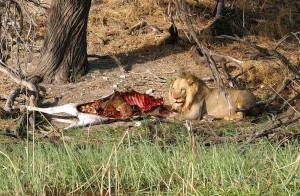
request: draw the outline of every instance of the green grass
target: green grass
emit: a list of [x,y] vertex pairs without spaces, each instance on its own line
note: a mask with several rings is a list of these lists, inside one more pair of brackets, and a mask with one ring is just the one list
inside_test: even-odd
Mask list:
[[[167,126],[147,127],[131,129],[122,128],[118,129],[101,126],[96,130],[85,131],[81,130],[71,130],[64,133],[79,138],[76,142],[51,142],[39,139],[34,142],[28,142],[13,144],[2,144],[0,152],[0,195],[63,195],[67,193],[97,195],[101,193],[114,194],[132,194],[139,195],[143,194],[158,195],[298,195],[300,184],[299,166],[300,162],[300,148],[298,142],[288,143],[283,147],[261,140],[256,143],[247,145],[243,152],[239,150],[240,144],[224,144],[207,147],[198,142],[196,152],[192,152],[188,135],[181,125],[171,125]],[[90,139],[91,134],[96,139]]]

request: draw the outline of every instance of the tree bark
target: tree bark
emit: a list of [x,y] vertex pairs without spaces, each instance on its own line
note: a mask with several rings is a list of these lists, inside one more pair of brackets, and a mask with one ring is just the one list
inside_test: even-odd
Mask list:
[[211,25],[211,29],[214,36],[225,34],[227,35],[231,35],[230,25],[229,25],[228,21],[224,18],[225,2],[224,0],[217,0],[216,6],[214,12],[215,16],[215,20],[214,21]]
[[215,12],[215,19],[221,19],[223,17],[223,13],[225,8],[225,4],[224,0],[218,0],[216,5]]
[[41,55],[37,64],[37,68],[33,74],[34,79],[31,81],[36,81],[38,77],[38,82],[53,83],[57,83],[57,84],[69,82],[75,77],[84,75],[86,72],[88,67],[87,52],[87,44],[86,40],[87,34],[87,28],[88,16],[91,4],[91,0],[52,0],[50,10],[49,17],[45,39],[43,47],[41,51]]

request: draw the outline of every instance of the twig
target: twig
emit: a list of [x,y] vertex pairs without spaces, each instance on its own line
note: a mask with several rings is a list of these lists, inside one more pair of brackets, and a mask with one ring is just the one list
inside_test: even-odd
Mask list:
[[297,34],[300,34],[300,31],[295,33],[291,32],[290,33],[286,35],[278,41],[276,45],[271,49],[276,50],[277,50],[278,46],[284,41],[288,38],[292,36],[295,36],[296,38],[299,42],[300,45],[299,37],[298,39]]
[[166,83],[166,79],[158,76],[150,71],[151,70],[147,70],[146,73],[151,75],[158,80],[163,83]]
[[216,38],[223,39],[228,39],[240,42],[250,46],[254,48],[264,55],[267,56],[271,56],[273,55],[269,53],[271,52],[267,49],[265,48],[263,48],[252,43],[246,40],[240,39],[239,37],[235,37],[226,35],[222,35],[220,36],[216,36]]
[[123,66],[118,58],[114,55],[110,55],[110,56],[117,64],[121,72],[126,73],[127,72],[126,67]]
[[[37,26],[37,25],[34,21],[30,16],[30,15],[27,11],[25,7],[20,1],[16,0],[9,0],[11,1],[18,5],[19,9],[21,9],[22,12],[20,13],[25,13],[27,16],[29,21],[35,25],[33,26]],[[32,1],[34,0],[30,0]]]
[[288,105],[289,105],[294,101],[300,98],[300,92],[298,92],[295,96],[287,100],[286,101],[281,107],[280,110],[281,111]]
[[283,82],[280,88],[278,88],[280,89],[276,91],[272,97],[264,101],[257,102],[260,104],[268,105],[274,101],[280,94],[283,90],[287,88],[287,86],[291,84],[294,79],[294,77],[289,77],[291,78],[286,78]]
[[150,75],[157,79],[158,81],[162,83],[166,83],[167,81],[165,78],[158,76],[150,71],[150,70],[145,71],[147,72],[141,72],[141,73],[130,71],[130,73],[137,74],[143,74]]
[[242,73],[239,73],[231,78],[233,79],[231,80],[235,80],[240,76],[246,73],[246,72],[251,70],[255,68],[254,67],[250,67],[250,68],[246,70],[241,72]]
[[30,90],[34,92],[37,92],[38,91],[36,87],[31,83],[27,81],[22,79],[18,76],[10,69],[9,69],[7,65],[0,61],[0,71],[2,72],[14,80],[17,84],[22,85],[26,87]]

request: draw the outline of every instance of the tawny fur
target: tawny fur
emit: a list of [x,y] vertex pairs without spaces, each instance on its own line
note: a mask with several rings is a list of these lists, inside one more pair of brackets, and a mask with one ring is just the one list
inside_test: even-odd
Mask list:
[[[178,77],[171,85],[169,89],[169,101],[171,105],[173,110],[178,112],[178,115],[173,117],[183,120],[190,119],[190,120],[201,119],[207,115],[211,116],[215,118],[223,118],[227,120],[242,119],[245,115],[243,112],[237,112],[237,109],[247,108],[249,106],[255,104],[256,98],[251,92],[244,90],[230,89],[226,89],[228,96],[226,97],[224,92],[221,92],[217,89],[210,89],[202,80],[191,74],[182,71]],[[259,112],[258,108],[253,108],[246,114],[249,115],[257,115]]]

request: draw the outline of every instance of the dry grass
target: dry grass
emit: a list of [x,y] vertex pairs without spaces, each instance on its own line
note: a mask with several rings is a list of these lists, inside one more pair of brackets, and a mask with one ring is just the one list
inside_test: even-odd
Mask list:
[[102,3],[94,6],[92,5],[89,18],[88,31],[88,47],[91,52],[104,53],[127,52],[142,47],[146,43],[150,45],[159,43],[162,39],[166,32],[162,35],[158,35],[153,32],[148,33],[141,30],[135,35],[130,35],[129,30],[132,26],[144,19],[150,24],[155,25],[161,29],[167,29],[169,22],[165,14],[165,3],[162,1],[147,1],[144,0],[140,1],[105,1]]

